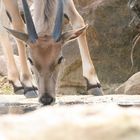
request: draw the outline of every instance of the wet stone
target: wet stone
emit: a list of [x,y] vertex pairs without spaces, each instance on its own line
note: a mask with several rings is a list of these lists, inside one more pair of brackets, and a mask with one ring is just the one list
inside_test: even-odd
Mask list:
[[[49,105],[53,107],[61,106],[65,106],[82,105],[90,105],[107,104],[115,104],[122,107],[128,107],[135,106],[140,107],[140,96],[138,95],[110,95],[100,96],[84,95],[67,95],[63,96],[57,96],[56,101],[53,105]],[[28,99],[26,98],[22,95],[0,95],[0,115],[7,114],[22,114],[30,112],[38,109],[42,107],[42,103],[41,105],[38,101],[38,98]]]

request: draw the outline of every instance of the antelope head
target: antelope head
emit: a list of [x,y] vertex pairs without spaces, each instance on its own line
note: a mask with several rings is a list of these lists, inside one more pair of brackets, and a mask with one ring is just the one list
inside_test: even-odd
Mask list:
[[10,29],[6,28],[12,35],[21,40],[25,42],[29,47],[30,54],[32,63],[34,68],[35,77],[36,77],[39,95],[39,100],[42,104],[47,105],[48,105],[55,101],[55,88],[58,70],[58,66],[59,66],[61,62],[61,58],[60,56],[62,48],[66,43],[77,38],[79,36],[86,30],[87,26],[87,25],[83,27],[76,30],[72,30],[64,33],[62,33],[63,11],[63,4],[62,0],[59,0],[57,8],[57,13],[55,21],[54,28],[52,35],[49,35],[39,36],[36,31],[31,15],[29,8],[27,4],[26,0],[22,0],[23,4],[24,12],[27,28],[28,34],[20,32]]

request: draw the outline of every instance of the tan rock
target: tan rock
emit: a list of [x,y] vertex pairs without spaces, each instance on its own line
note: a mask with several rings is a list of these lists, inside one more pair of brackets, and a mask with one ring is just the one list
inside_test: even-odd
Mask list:
[[34,112],[28,114],[22,115],[8,115],[0,117],[0,139],[3,140],[32,140],[30,139],[37,140],[73,140],[77,139],[82,140],[94,140],[92,139],[99,140],[139,140],[140,136],[140,125],[139,120],[140,116],[140,112],[139,108],[130,108],[124,109],[112,104],[107,105],[90,105],[82,106],[84,105],[74,106],[69,106],[65,107],[63,106],[49,107],[45,107]]
[[140,92],[140,72],[136,73],[130,77],[127,81],[118,87],[115,91],[116,94],[122,94],[133,95],[137,95],[138,94],[139,96]]

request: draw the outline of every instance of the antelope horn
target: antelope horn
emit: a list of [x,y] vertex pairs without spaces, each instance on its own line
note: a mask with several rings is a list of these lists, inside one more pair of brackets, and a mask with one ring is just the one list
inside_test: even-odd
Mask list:
[[58,0],[57,13],[55,21],[55,23],[52,36],[53,36],[54,39],[57,43],[59,41],[61,36],[62,30],[63,16],[63,1],[62,0]]
[[24,11],[25,21],[26,21],[27,29],[29,37],[29,39],[33,44],[38,38],[38,36],[36,32],[34,24],[32,18],[29,8],[29,7],[26,0],[22,0],[23,7]]

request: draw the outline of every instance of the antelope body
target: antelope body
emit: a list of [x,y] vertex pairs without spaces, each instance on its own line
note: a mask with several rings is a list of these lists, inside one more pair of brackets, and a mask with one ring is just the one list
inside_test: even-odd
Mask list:
[[[5,29],[0,26],[0,42],[4,49],[5,55],[7,60],[8,76],[9,80],[12,81],[14,87],[16,91],[23,90],[26,97],[37,97],[36,90],[32,83],[32,78],[30,70],[28,67],[27,62],[26,49],[25,44],[27,44],[29,48],[30,56],[30,60],[34,68],[34,72],[36,77],[39,96],[39,101],[45,105],[51,104],[55,99],[55,87],[60,64],[62,59],[61,53],[62,51],[62,47],[67,43],[75,39],[78,40],[81,57],[82,61],[83,75],[87,81],[87,90],[91,90],[93,94],[102,95],[102,90],[98,78],[96,74],[95,69],[90,56],[86,39],[86,33],[87,25],[85,25],[83,18],[79,14],[76,9],[72,0],[33,0],[34,11],[33,12],[33,20],[28,6],[26,0],[22,0],[23,4],[24,14],[28,33],[25,32],[25,26],[19,12],[17,0],[1,0],[1,11],[0,15],[1,19],[1,25],[5,26]],[[6,30],[16,37],[17,46],[18,46],[19,57],[21,64],[21,73],[18,72],[14,59],[11,45],[9,41],[8,35]],[[74,29],[69,31],[62,34],[62,29],[63,15],[66,14],[73,28]],[[5,18],[6,14],[6,10],[10,18],[13,29],[9,29],[9,22],[8,18]]]

